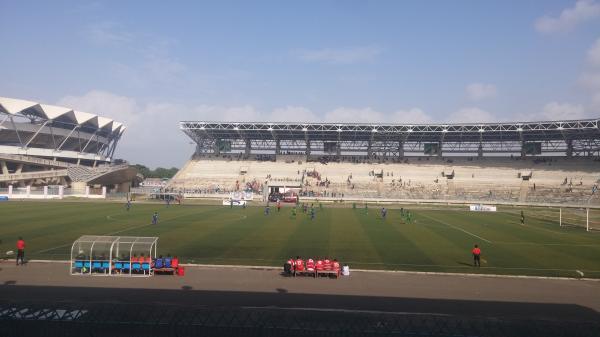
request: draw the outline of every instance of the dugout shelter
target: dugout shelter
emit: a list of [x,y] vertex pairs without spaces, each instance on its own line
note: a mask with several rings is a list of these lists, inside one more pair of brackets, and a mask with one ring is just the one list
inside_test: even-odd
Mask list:
[[[116,276],[147,277],[153,275],[152,262],[156,257],[158,237],[109,236],[104,236],[84,235],[73,242],[71,253],[70,275],[77,275],[104,276]],[[139,262],[139,256],[150,257],[151,261]]]

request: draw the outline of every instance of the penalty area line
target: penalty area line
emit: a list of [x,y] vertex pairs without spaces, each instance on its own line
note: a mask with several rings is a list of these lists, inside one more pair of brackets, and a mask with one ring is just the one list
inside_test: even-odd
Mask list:
[[450,224],[436,219],[421,213],[420,215],[421,215],[432,220],[445,225],[456,230],[458,230],[464,233],[469,235],[480,239],[490,244],[493,244],[493,242],[489,240],[470,232],[464,229]]

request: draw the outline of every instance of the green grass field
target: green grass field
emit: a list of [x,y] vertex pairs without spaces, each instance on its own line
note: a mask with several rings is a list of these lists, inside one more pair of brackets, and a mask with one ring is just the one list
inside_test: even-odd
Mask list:
[[[72,241],[82,235],[159,236],[159,254],[173,254],[190,263],[262,265],[281,265],[290,256],[334,257],[353,268],[558,276],[576,277],[579,269],[588,277],[600,278],[600,232],[587,232],[580,228],[558,227],[558,218],[551,214],[525,209],[526,226],[519,225],[519,208],[512,208],[494,213],[480,213],[454,209],[418,209],[408,205],[414,215],[414,223],[403,223],[399,209],[390,209],[386,221],[380,218],[379,208],[371,206],[367,214],[363,208],[317,208],[316,219],[312,222],[307,215],[299,211],[296,218],[291,218],[291,208],[283,208],[279,214],[273,206],[270,216],[265,216],[263,207],[233,208],[218,206],[187,205],[166,207],[161,204],[134,204],[128,213],[122,203],[96,202],[6,202],[0,204],[0,252],[12,251],[17,238],[22,235],[27,243],[26,255],[27,259],[68,259]],[[472,268],[470,250],[476,242],[482,249],[482,269]],[[160,213],[159,225],[150,225],[151,214],[156,210]]]

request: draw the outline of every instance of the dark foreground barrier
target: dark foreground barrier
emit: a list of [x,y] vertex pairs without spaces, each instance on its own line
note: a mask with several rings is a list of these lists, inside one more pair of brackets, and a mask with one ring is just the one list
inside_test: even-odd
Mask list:
[[492,336],[504,337],[523,336],[567,337],[590,336],[600,336],[600,322],[568,322],[522,319],[497,319],[425,314],[404,314],[377,312],[335,311],[326,310],[262,308],[229,308],[183,307],[167,305],[149,305],[41,303],[0,303],[0,336],[118,336],[283,336]]

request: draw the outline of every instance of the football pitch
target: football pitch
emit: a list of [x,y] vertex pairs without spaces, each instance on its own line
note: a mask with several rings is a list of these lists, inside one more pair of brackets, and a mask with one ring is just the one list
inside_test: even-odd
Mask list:
[[[0,203],[0,251],[3,257],[7,251],[14,250],[17,237],[22,236],[27,242],[26,259],[69,260],[72,241],[84,235],[159,236],[158,255],[178,255],[184,263],[235,264],[262,266],[279,266],[290,257],[329,257],[337,259],[353,268],[421,271],[577,277],[583,273],[584,277],[600,278],[600,233],[574,227],[559,227],[558,212],[512,207],[493,212],[470,212],[464,208],[403,206],[412,213],[412,222],[406,223],[400,214],[400,208],[389,208],[386,220],[381,218],[380,208],[376,206],[351,208],[315,207],[315,219],[299,210],[296,216],[292,216],[291,207],[284,207],[279,213],[274,206],[268,216],[264,214],[264,207],[231,208],[224,206],[196,205],[133,204],[130,211],[126,211],[123,203],[97,202],[10,202]],[[482,268],[474,268],[470,251],[475,243],[482,248]],[[159,224],[150,224],[153,211],[159,211]],[[520,210],[525,212],[526,224],[520,225]]]

